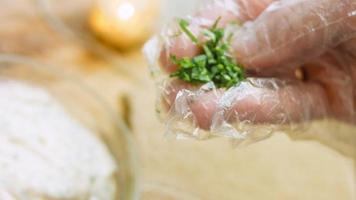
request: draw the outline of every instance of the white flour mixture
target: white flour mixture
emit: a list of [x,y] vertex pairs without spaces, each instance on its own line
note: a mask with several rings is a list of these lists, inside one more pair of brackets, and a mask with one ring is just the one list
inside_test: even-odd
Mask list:
[[114,174],[117,168],[105,145],[91,132],[76,121],[44,90],[19,82],[0,79],[0,199],[5,200],[37,200],[41,199],[92,200],[115,200],[115,189]]

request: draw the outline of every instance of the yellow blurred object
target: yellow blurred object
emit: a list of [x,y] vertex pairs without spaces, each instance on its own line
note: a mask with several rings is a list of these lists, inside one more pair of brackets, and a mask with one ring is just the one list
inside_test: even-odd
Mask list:
[[137,46],[145,42],[154,30],[159,12],[158,0],[98,0],[92,9],[89,18],[89,25],[94,34],[106,42],[120,49],[125,49]]

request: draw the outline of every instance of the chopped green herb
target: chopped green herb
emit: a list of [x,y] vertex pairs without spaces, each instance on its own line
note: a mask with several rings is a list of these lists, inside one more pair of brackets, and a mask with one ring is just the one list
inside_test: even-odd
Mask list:
[[183,32],[190,38],[193,43],[197,44],[198,42],[198,40],[192,32],[188,29],[189,23],[188,21],[181,19],[179,23],[180,26]]
[[171,61],[178,66],[178,70],[170,75],[172,77],[176,77],[184,81],[194,84],[203,84],[213,81],[218,88],[229,88],[238,84],[245,79],[245,74],[243,66],[235,61],[229,54],[231,39],[233,34],[229,34],[225,39],[225,30],[217,27],[221,18],[219,17],[215,22],[211,28],[203,30],[202,32],[207,39],[204,43],[200,43],[196,36],[188,29],[189,23],[185,20],[182,19],[178,22],[183,33],[187,35],[193,43],[197,45],[202,49],[203,53],[192,58],[187,58],[178,59],[175,55],[171,55]]

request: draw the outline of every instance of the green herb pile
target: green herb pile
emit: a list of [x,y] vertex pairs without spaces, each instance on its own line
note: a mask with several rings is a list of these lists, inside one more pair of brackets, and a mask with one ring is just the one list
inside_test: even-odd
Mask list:
[[225,38],[225,30],[221,28],[218,28],[218,24],[221,18],[218,18],[212,27],[208,29],[204,29],[202,32],[206,38],[205,43],[199,43],[198,38],[188,29],[189,23],[185,20],[182,19],[178,22],[183,33],[189,37],[191,41],[202,49],[203,53],[192,58],[184,57],[186,58],[178,59],[175,55],[171,55],[172,62],[178,66],[178,70],[170,75],[171,76],[193,84],[202,84],[212,82],[219,88],[229,88],[238,84],[245,79],[245,75],[243,66],[237,63],[229,54],[232,33]]

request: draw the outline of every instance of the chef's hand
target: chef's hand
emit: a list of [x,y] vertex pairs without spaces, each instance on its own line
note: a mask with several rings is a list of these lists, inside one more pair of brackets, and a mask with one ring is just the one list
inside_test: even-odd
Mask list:
[[[192,17],[190,27],[195,33],[199,33],[202,28],[210,26],[218,17],[222,17],[221,27],[231,22],[236,21],[243,23],[242,29],[235,33],[232,45],[234,54],[238,62],[245,66],[248,76],[253,84],[243,84],[228,91],[222,90],[199,94],[189,101],[189,107],[193,114],[197,124],[202,128],[207,129],[211,127],[212,121],[221,104],[228,105],[224,110],[225,121],[243,121],[247,120],[254,123],[281,123],[298,122],[324,118],[334,118],[355,124],[356,117],[356,0],[282,0],[278,1],[268,0],[221,0],[207,6]],[[193,45],[186,36],[182,35],[170,39],[164,47],[160,57],[161,63],[166,72],[170,73],[176,70],[176,66],[170,62],[169,55],[176,55],[180,58],[193,56],[199,53],[200,49]],[[178,92],[184,89],[194,90],[194,87],[180,81],[174,81],[167,87],[166,104],[173,107]]]

